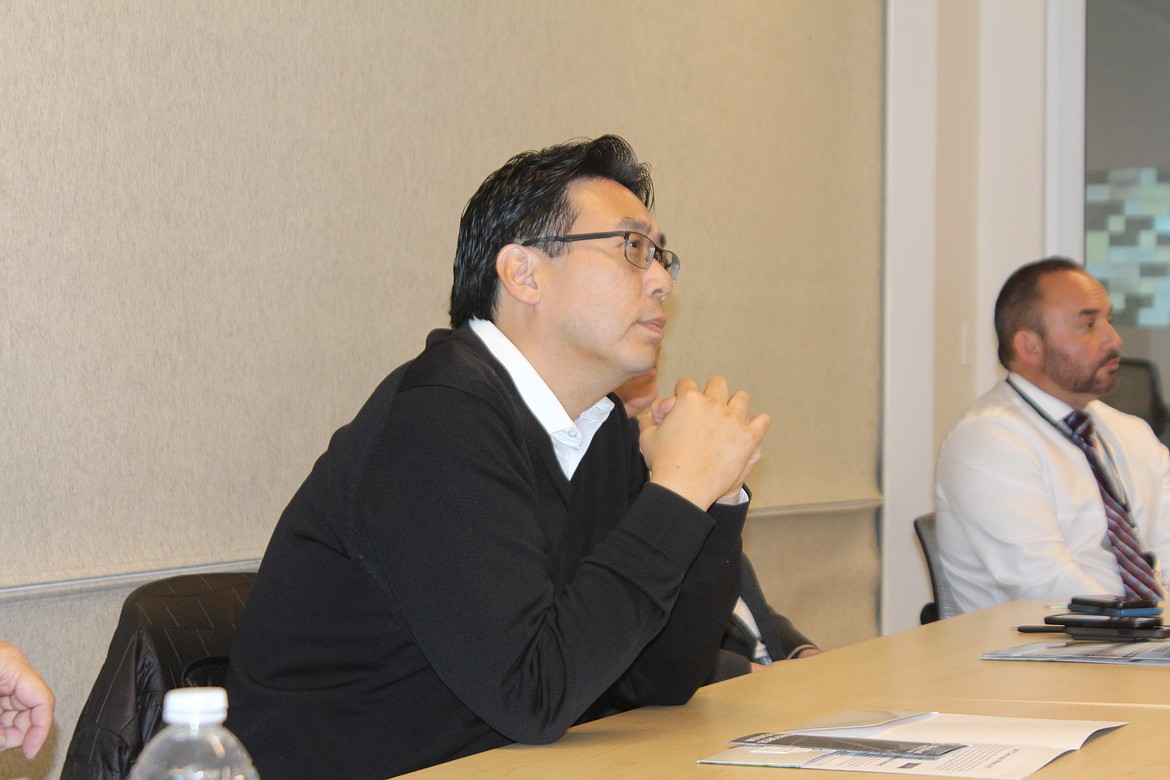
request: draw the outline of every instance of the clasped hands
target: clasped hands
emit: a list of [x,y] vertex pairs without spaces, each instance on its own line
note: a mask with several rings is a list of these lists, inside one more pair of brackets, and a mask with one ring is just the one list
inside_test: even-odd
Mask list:
[[736,503],[742,486],[760,456],[762,441],[771,424],[771,418],[766,414],[749,415],[750,396],[744,390],[731,393],[724,377],[713,377],[702,390],[693,379],[685,378],[676,382],[674,395],[656,399],[638,417],[641,434],[640,446],[651,473],[650,481],[675,492],[704,509],[717,502]]

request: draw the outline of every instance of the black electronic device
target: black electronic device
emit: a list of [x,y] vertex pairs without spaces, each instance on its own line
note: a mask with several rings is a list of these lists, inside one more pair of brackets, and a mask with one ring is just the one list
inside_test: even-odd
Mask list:
[[1117,616],[1093,613],[1068,612],[1044,616],[1044,622],[1049,625],[1060,626],[1123,628],[1152,628],[1162,626],[1163,622],[1161,616]]
[[1070,606],[1077,605],[1108,609],[1125,609],[1159,607],[1158,601],[1150,599],[1134,598],[1109,594],[1098,594],[1096,595],[1087,595],[1073,596],[1070,600]]
[[1065,626],[1064,631],[1075,640],[1088,640],[1104,642],[1128,642],[1132,641],[1165,639],[1170,638],[1170,627],[1162,626],[1147,628],[1121,628]]
[[1069,611],[1083,614],[1093,614],[1117,617],[1145,617],[1162,615],[1163,610],[1157,601],[1150,599],[1131,598],[1109,594],[1075,596],[1069,601],[1068,606]]

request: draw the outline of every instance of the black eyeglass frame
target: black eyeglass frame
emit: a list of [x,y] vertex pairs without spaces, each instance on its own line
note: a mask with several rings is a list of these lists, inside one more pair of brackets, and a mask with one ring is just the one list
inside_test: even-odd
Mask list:
[[[539,237],[523,241],[521,245],[527,247],[535,244],[557,242],[565,243],[588,240],[619,237],[623,237],[623,256],[630,264],[642,269],[648,269],[655,260],[668,272],[672,280],[676,280],[681,266],[677,253],[660,247],[648,236],[638,231],[630,230],[617,230],[600,232]],[[629,258],[630,235],[636,235],[646,240],[650,248],[645,266]]]

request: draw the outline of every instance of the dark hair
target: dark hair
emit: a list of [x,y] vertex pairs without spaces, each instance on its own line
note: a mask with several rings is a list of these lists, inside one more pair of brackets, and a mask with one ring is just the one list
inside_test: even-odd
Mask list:
[[1009,364],[1014,355],[1013,339],[1016,333],[1023,329],[1032,330],[1042,337],[1046,335],[1040,302],[1041,296],[1039,285],[1041,278],[1054,272],[1069,271],[1087,274],[1083,266],[1066,257],[1051,256],[1018,268],[1005,282],[996,300],[994,319],[998,345],[998,359],[1005,368],[1010,368]]
[[[468,202],[461,219],[454,264],[454,274],[449,311],[452,327],[457,327],[473,317],[492,321],[498,294],[498,279],[495,267],[496,256],[505,245],[544,235],[557,235],[568,231],[576,217],[566,192],[569,184],[583,178],[601,178],[613,180],[631,191],[650,209],[653,204],[653,188],[648,165],[640,163],[626,140],[613,135],[605,135],[593,140],[578,140],[516,155],[484,181]],[[563,248],[554,246],[553,255]]]

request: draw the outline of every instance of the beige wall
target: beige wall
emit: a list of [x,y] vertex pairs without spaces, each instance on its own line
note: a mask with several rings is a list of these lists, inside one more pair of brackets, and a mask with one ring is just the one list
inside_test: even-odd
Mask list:
[[887,0],[887,156],[886,175],[882,469],[882,632],[917,626],[920,606],[929,596],[929,584],[912,527],[913,517],[933,510],[933,473],[938,444],[975,397],[1000,377],[991,318],[995,296],[1012,269],[1051,252],[1079,256],[1083,242],[1084,0]]
[[977,284],[978,213],[979,138],[979,117],[978,110],[980,39],[976,32],[980,22],[980,6],[975,3],[942,3],[938,6],[939,64],[938,116],[940,124],[937,181],[936,299],[934,308],[936,384],[935,407],[935,452],[943,436],[964,413],[975,395],[974,357],[980,341],[985,342],[991,327],[990,313],[976,311],[976,302],[971,293]]
[[[781,519],[748,530],[758,567],[772,589],[833,587],[834,536],[856,535],[864,604],[875,599],[881,210],[882,2],[852,0],[600,0],[578,5],[531,0],[380,2],[158,2],[34,3],[0,0],[0,436],[0,521],[9,542],[0,549],[0,633],[23,643],[61,694],[56,746],[29,771],[9,753],[0,758],[0,776],[52,777],[110,634],[124,589],[159,572],[259,558],[275,520],[335,428],[347,421],[386,371],[418,351],[429,328],[443,325],[457,217],[478,182],[512,153],[578,136],[621,133],[655,169],[659,220],[685,263],[672,303],[662,376],[726,374],[777,420],[753,483],[757,509],[809,508],[848,516],[823,527],[816,558],[793,561],[770,551],[793,548]],[[827,631],[835,644],[876,633],[876,603],[851,629]],[[817,521],[805,518],[794,540],[817,539]],[[817,609],[809,632],[834,620]]]

